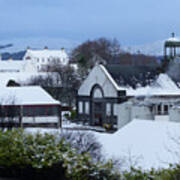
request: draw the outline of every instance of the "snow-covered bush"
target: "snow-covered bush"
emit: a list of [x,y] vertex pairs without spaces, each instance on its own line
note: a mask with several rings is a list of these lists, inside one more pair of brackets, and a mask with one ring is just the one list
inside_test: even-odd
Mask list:
[[80,154],[89,153],[92,159],[97,162],[101,160],[103,156],[102,155],[102,151],[101,153],[102,146],[97,140],[94,134],[93,133],[85,132],[71,132],[66,131],[62,133],[61,132],[60,137],[63,139],[65,139],[65,141],[70,143],[73,148],[77,149],[78,154]]
[[82,180],[94,180],[107,179],[118,180],[118,176],[113,170],[113,163],[111,162],[106,163],[98,162],[94,162],[91,157],[90,154],[84,151],[83,153],[78,153],[79,149],[73,147],[63,138],[58,139],[55,135],[49,134],[29,134],[20,129],[14,129],[10,131],[8,129],[6,132],[0,131],[0,176],[6,175],[16,177],[23,177],[26,179],[47,179]]

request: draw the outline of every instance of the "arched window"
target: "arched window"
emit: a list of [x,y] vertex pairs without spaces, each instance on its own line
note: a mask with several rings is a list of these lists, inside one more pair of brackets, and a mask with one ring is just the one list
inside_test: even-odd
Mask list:
[[99,84],[96,84],[92,87],[90,95],[92,98],[103,98],[104,97],[104,93],[103,90]]

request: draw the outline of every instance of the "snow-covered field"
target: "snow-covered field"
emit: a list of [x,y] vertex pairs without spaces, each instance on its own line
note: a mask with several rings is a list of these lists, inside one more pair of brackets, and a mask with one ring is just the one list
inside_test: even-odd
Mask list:
[[[123,168],[127,169],[131,166],[139,167],[145,170],[152,168],[158,169],[159,168],[167,168],[171,162],[172,164],[180,162],[180,124],[172,122],[158,122],[146,120],[134,120],[124,127],[113,134],[100,133],[91,131],[96,136],[98,141],[102,144],[105,157],[109,158],[118,159],[122,162]],[[62,130],[52,129],[42,129],[40,128],[36,129],[30,128],[25,131],[32,132],[38,132],[36,131],[44,132],[57,133],[61,133]],[[69,127],[75,127],[75,123],[71,126]]]

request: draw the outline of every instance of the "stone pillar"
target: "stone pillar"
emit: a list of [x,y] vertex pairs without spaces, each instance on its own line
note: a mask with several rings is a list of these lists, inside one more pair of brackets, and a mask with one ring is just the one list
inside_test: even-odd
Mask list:
[[57,128],[62,128],[62,117],[61,110],[61,106],[59,106],[61,105],[57,106],[57,120],[58,118]]
[[83,101],[82,104],[83,107],[82,108],[83,114],[82,112],[83,116],[83,122],[85,119],[84,118],[86,113],[85,112],[85,101]]
[[90,107],[89,111],[90,115],[90,125],[93,125],[94,123],[94,104],[92,99],[90,99],[90,104],[89,109]]
[[106,103],[103,102],[102,105],[102,113],[101,111],[102,117],[102,127],[104,123],[105,125],[106,121]]
[[79,100],[77,95],[76,97],[76,118],[78,122],[79,120]]
[[23,106],[20,106],[20,110],[19,123],[19,127],[22,128],[23,128]]

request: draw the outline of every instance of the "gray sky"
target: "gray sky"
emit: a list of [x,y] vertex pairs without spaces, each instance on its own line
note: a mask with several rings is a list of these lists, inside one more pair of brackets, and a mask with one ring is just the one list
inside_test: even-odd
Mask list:
[[23,39],[27,38],[29,39],[33,38],[56,39],[63,39],[71,42],[79,42],[100,37],[117,38],[122,45],[136,45],[148,43],[158,40],[169,38],[171,32],[174,31],[179,37],[180,33],[180,23],[179,19],[180,15],[180,0],[109,0],[0,0],[0,42],[4,42],[8,41],[11,42],[11,39]]

